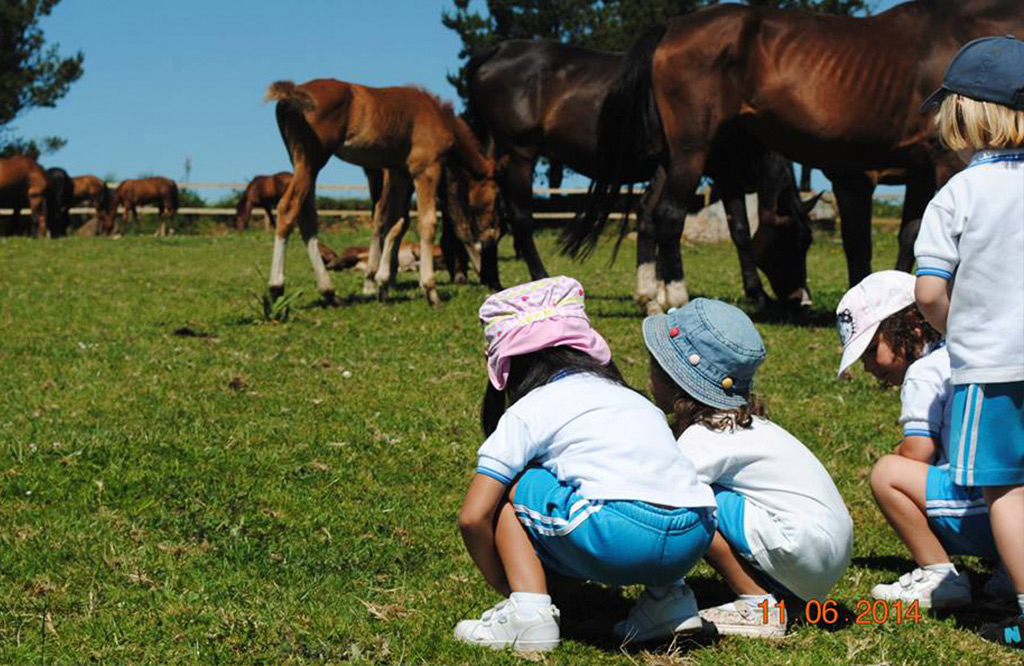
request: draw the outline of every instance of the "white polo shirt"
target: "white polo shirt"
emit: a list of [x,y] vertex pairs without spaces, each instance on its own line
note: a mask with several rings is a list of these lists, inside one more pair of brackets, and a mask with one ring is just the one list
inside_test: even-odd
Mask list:
[[953,280],[946,335],[954,384],[1024,382],[1024,149],[981,151],[975,155],[969,167],[949,180],[928,205],[915,246],[919,276],[934,275]]
[[936,456],[931,464],[935,466],[948,465],[950,430],[952,419],[952,403],[953,389],[948,348],[943,345],[922,356],[908,367],[901,390],[901,413],[900,420],[904,436],[929,436],[936,442]]
[[714,496],[709,486],[698,481],[693,464],[681,454],[663,413],[642,395],[614,382],[585,373],[578,373],[549,383],[529,392],[506,411],[496,428],[479,449],[477,471],[508,484],[530,464],[539,464],[554,474],[560,481],[577,488],[580,495],[590,500],[634,500],[673,507],[715,506]]

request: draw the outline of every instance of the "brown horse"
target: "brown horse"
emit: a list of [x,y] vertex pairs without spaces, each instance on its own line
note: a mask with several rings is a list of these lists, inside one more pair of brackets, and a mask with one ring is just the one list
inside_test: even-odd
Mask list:
[[81,175],[73,178],[73,192],[72,197],[74,205],[88,204],[95,208],[97,220],[97,234],[102,234],[112,226],[107,219],[111,193],[105,181],[93,175]]
[[292,173],[283,171],[272,175],[260,175],[252,179],[242,194],[236,208],[236,229],[241,231],[247,228],[253,209],[261,206],[266,212],[266,227],[268,231],[272,229],[274,223],[273,210],[280,201],[292,179]]
[[[871,271],[871,178],[865,172],[893,168],[904,170],[908,182],[903,217],[905,227],[920,218],[942,175],[936,164],[945,159],[932,130],[932,120],[917,111],[925,96],[938,87],[944,69],[961,45],[972,38],[995,34],[1024,35],[1024,17],[1019,0],[918,0],[867,18],[839,17],[759,7],[722,5],[679,18],[646,32],[631,48],[619,79],[604,108],[599,128],[602,166],[597,201],[618,190],[617,164],[662,139],[667,147],[661,161],[669,178],[655,213],[660,259],[678,245],[689,197],[699,183],[714,142],[722,130],[735,126],[796,161],[821,168],[835,185],[851,285]],[[661,267],[665,280],[683,282],[682,261],[664,260]],[[911,234],[904,234],[898,267],[907,271],[913,263]]]
[[111,220],[115,220],[118,207],[123,206],[122,228],[117,233],[123,232],[123,226],[127,224],[130,214],[134,222],[138,224],[137,206],[141,204],[154,204],[158,207],[159,223],[155,236],[166,236],[165,224],[168,219],[173,223],[178,208],[179,196],[176,182],[164,177],[155,176],[145,178],[124,180],[118,186],[111,199],[108,211]]
[[[328,303],[334,300],[333,286],[318,251],[317,224],[314,196],[316,176],[332,155],[368,169],[384,169],[383,193],[374,210],[374,231],[366,287],[375,287],[379,297],[385,297],[402,234],[408,224],[408,215],[399,223],[413,189],[417,195],[418,224],[422,256],[432,256],[436,222],[436,199],[443,174],[448,174],[462,191],[456,199],[460,209],[476,222],[477,239],[491,251],[496,251],[494,162],[486,158],[469,128],[457,118],[451,108],[423,90],[410,87],[373,88],[331,79],[318,79],[299,85],[284,80],[271,85],[265,99],[277,101],[277,123],[294,168],[293,178],[278,206],[275,245],[269,285],[272,298],[283,293],[285,248],[292,229],[298,224],[317,278],[319,291]],[[420,283],[430,304],[439,304],[432,262],[420,262]],[[474,243],[466,247],[477,266],[481,263]]]
[[47,236],[48,200],[50,194],[49,181],[43,168],[31,157],[23,156],[15,156],[10,158],[0,159],[0,207],[9,207],[13,209],[11,228],[14,233],[21,233],[20,212],[22,208],[29,208],[35,225],[35,234],[41,238]]

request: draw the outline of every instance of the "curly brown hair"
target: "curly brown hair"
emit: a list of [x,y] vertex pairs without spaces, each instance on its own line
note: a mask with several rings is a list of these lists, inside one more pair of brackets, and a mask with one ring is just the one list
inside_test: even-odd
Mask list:
[[731,409],[722,409],[702,403],[676,384],[673,380],[657,362],[652,362],[652,372],[657,373],[658,379],[663,385],[675,387],[675,394],[672,399],[673,433],[677,438],[692,425],[702,425],[714,431],[731,431],[750,428],[754,417],[767,418],[767,411],[764,402],[754,394],[747,395],[747,405]]
[[873,353],[879,341],[883,337],[888,345],[896,355],[906,360],[908,365],[919,359],[924,353],[925,348],[942,340],[943,336],[927,322],[914,303],[891,315],[882,321],[874,338],[864,354]]

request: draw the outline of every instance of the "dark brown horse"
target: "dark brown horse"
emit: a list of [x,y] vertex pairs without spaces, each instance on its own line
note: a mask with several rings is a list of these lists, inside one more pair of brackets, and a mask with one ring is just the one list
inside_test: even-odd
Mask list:
[[[738,127],[790,158],[822,169],[833,181],[842,218],[842,231],[850,283],[856,283],[870,272],[871,243],[870,216],[873,185],[866,171],[894,168],[903,170],[908,183],[903,216],[905,226],[920,218],[939,181],[937,162],[945,159],[932,131],[932,120],[917,111],[924,97],[938,86],[944,69],[960,46],[972,38],[995,34],[1024,35],[1024,17],[1019,0],[918,0],[865,19],[725,4],[679,18],[642,35],[627,54],[627,62],[602,114],[600,128],[601,178],[595,210],[627,179],[617,175],[617,164],[648,153],[651,144],[663,140],[666,150],[661,159],[669,180],[655,211],[661,269],[666,280],[683,282],[682,264],[668,250],[677,247],[690,196],[698,184],[719,133]],[[579,224],[568,233],[569,249],[584,247],[591,230]],[[904,234],[898,267],[908,271],[913,261],[910,234]]]
[[[532,192],[536,162],[542,157],[552,160],[557,181],[562,164],[591,179],[599,175],[598,125],[602,107],[624,64],[623,54],[596,51],[555,42],[538,40],[509,40],[471,59],[469,66],[468,116],[480,134],[486,134],[507,162],[502,173],[502,209],[510,220],[517,250],[525,260],[533,280],[547,275],[533,240]],[[763,190],[771,202],[779,201],[778,192],[795,190],[789,168],[779,168],[777,157],[762,149],[756,140],[734,136],[730,142],[723,142],[707,169],[726,205],[731,235],[738,249],[745,290],[750,299],[762,304],[766,299],[755,262],[743,192]],[[655,196],[663,182],[657,178],[641,201],[639,215],[637,286],[636,299],[650,311],[659,311],[667,299],[664,286],[657,281],[651,210]],[[663,143],[656,137],[646,152],[638,151],[616,165],[620,183],[646,182],[654,176]],[[783,299],[807,284],[773,285],[778,296]],[[785,223],[790,217],[765,208],[760,219]],[[786,251],[803,247],[799,262],[803,265],[806,247],[801,236]],[[773,184],[766,181],[765,176],[777,179]],[[793,215],[803,213],[793,205]]]
[[236,208],[236,229],[241,231],[247,228],[253,209],[261,206],[266,212],[266,227],[269,232],[273,227],[274,221],[273,212],[291,181],[292,173],[283,171],[272,175],[260,175],[252,179],[242,194]]
[[169,220],[173,223],[178,209],[179,195],[176,183],[168,178],[156,176],[146,178],[125,180],[120,183],[111,199],[108,211],[111,220],[115,220],[118,207],[123,206],[122,228],[127,222],[130,214],[134,222],[138,224],[137,206],[145,204],[154,204],[158,207],[159,223],[155,236],[166,236],[165,224]]
[[70,226],[70,209],[73,204],[73,181],[66,171],[59,167],[51,167],[46,169],[46,174],[49,182],[48,211],[48,227],[52,238],[58,238],[66,235]]
[[[294,177],[279,205],[275,244],[269,287],[272,296],[283,294],[285,250],[288,236],[298,223],[324,300],[333,301],[333,286],[319,253],[314,195],[316,176],[332,155],[367,169],[384,169],[383,192],[374,212],[374,235],[365,287],[385,297],[392,270],[409,215],[402,217],[414,188],[416,193],[421,256],[432,256],[436,222],[436,200],[443,173],[447,173],[460,188],[458,202],[476,223],[477,239],[489,251],[496,251],[497,231],[493,208],[498,189],[494,179],[495,164],[487,158],[469,128],[457,117],[449,106],[423,90],[410,87],[373,88],[331,79],[318,79],[299,85],[285,81],[271,84],[266,99],[278,101],[276,112],[279,129],[294,167]],[[420,262],[420,284],[430,304],[439,304],[432,262]],[[466,248],[479,266],[480,253],[473,243]]]
[[73,178],[73,205],[88,204],[95,208],[96,216],[96,231],[97,235],[104,233],[112,228],[112,222],[108,220],[111,192],[105,181],[93,175],[81,175]]
[[10,227],[13,233],[24,233],[21,228],[20,214],[21,208],[29,208],[34,222],[34,233],[39,237],[47,236],[49,182],[45,172],[33,158],[25,156],[16,156],[0,160],[0,207],[8,207],[14,210]]

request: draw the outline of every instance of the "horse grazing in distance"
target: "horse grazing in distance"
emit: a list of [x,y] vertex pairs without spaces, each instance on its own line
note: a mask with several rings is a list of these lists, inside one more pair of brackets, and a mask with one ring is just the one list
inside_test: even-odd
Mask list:
[[123,226],[127,224],[130,214],[134,222],[138,224],[137,205],[154,204],[158,207],[159,224],[154,236],[162,237],[166,235],[166,223],[169,219],[173,223],[178,209],[179,199],[178,187],[174,181],[164,177],[155,176],[145,178],[124,180],[118,185],[110,202],[108,210],[111,220],[115,220],[118,207],[123,206],[122,228],[117,233],[123,232]]
[[[678,246],[689,198],[698,185],[719,133],[737,127],[790,159],[821,169],[833,182],[842,221],[841,230],[851,286],[871,272],[871,202],[873,186],[866,172],[894,168],[906,173],[907,188],[903,214],[904,229],[919,219],[941,180],[938,165],[944,152],[933,133],[933,116],[918,112],[923,99],[939,86],[945,68],[961,45],[976,37],[1005,34],[1024,36],[1024,17],[1019,0],[917,0],[869,17],[832,16],[763,7],[720,4],[651,29],[633,43],[599,121],[600,180],[595,186],[592,210],[598,219],[625,179],[616,175],[617,165],[634,154],[646,155],[653,141],[666,146],[661,161],[667,175],[665,190],[653,210],[659,250]],[[897,269],[909,270],[913,262],[911,234],[903,233]],[[666,281],[683,281],[682,262],[665,261],[660,268]],[[566,236],[570,247],[584,246],[588,231],[581,223]]]
[[291,181],[292,173],[283,171],[272,175],[260,175],[253,178],[242,193],[236,208],[235,226],[238,231],[247,230],[253,209],[261,206],[266,212],[266,227],[268,231],[272,230],[274,223],[273,211],[279,202]]
[[46,168],[46,173],[49,183],[49,200],[51,204],[49,208],[48,225],[51,237],[56,238],[66,235],[70,226],[70,209],[73,204],[73,181],[64,169],[57,167]]
[[0,206],[13,208],[13,213],[10,228],[13,233],[23,233],[20,214],[21,208],[30,208],[34,224],[34,232],[37,237],[45,237],[47,233],[48,212],[50,192],[49,181],[45,172],[33,158],[26,156],[16,156],[8,158],[0,158]]
[[[559,182],[562,165],[592,179],[600,175],[598,128],[602,110],[626,60],[623,54],[593,50],[545,40],[509,40],[470,59],[468,67],[468,115],[478,134],[486,134],[507,162],[502,171],[502,199],[514,234],[516,249],[526,262],[533,280],[548,275],[533,240],[532,191],[536,162],[541,156],[551,161],[554,180]],[[755,191],[767,196],[768,203],[793,203],[785,211],[762,207],[760,218],[783,226],[806,212],[788,198],[779,199],[777,192],[793,190],[791,170],[780,167],[779,157],[764,151],[757,140],[747,134],[742,141],[722,142],[706,169],[725,205],[731,235],[738,251],[745,292],[750,300],[760,306],[768,300],[757,271],[744,194]],[[655,180],[641,198],[638,225],[636,300],[651,313],[663,310],[668,299],[657,263],[651,213],[664,179],[655,172],[665,143],[654,135],[648,145],[636,149],[615,165],[620,184]],[[771,263],[775,254],[802,267],[803,280],[797,275],[772,286],[780,299],[806,290],[806,251],[810,233],[806,219],[792,228],[799,232],[794,238],[780,234],[761,239],[762,260]],[[741,164],[757,165],[758,169],[742,169]],[[674,298],[686,298],[685,290]],[[782,277],[781,270],[770,273]]]
[[[302,233],[323,299],[331,303],[334,298],[333,285],[318,251],[316,211],[314,197],[316,176],[332,155],[368,169],[384,169],[382,194],[374,210],[374,237],[371,246],[366,288],[375,288],[379,298],[385,298],[402,233],[408,225],[408,216],[398,223],[414,188],[416,193],[421,256],[432,256],[436,222],[436,201],[442,177],[446,173],[461,191],[453,201],[467,219],[473,219],[476,238],[485,253],[496,252],[498,232],[493,214],[497,193],[494,162],[487,158],[470,129],[457,117],[449,106],[423,90],[410,87],[373,88],[331,79],[317,79],[298,85],[286,80],[271,84],[265,98],[276,102],[277,124],[295,170],[292,181],[279,203],[274,252],[269,283],[271,298],[283,294],[285,249],[288,237],[297,223]],[[432,261],[420,262],[420,284],[430,304],[440,304]],[[465,248],[480,266],[480,252],[473,243]]]
[[108,233],[112,227],[112,222],[108,217],[111,192],[105,181],[93,175],[82,175],[73,178],[73,190],[72,195],[73,205],[86,204],[90,205],[96,210],[96,235]]

